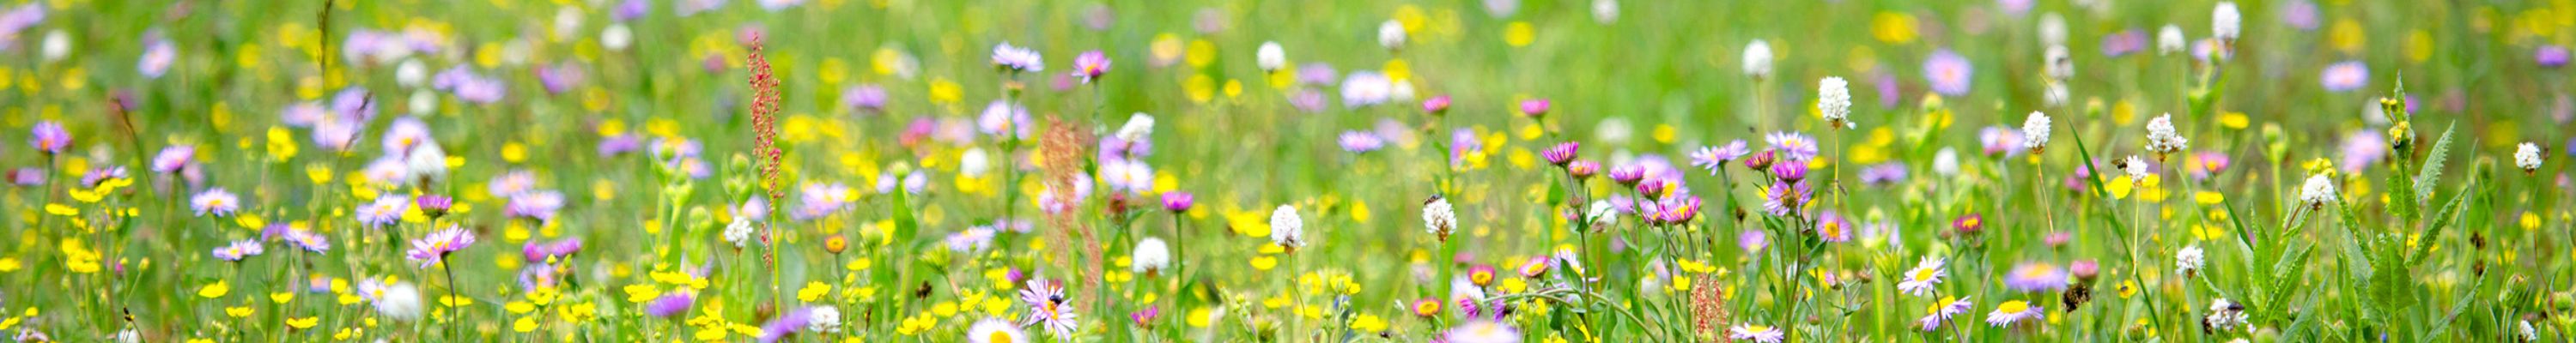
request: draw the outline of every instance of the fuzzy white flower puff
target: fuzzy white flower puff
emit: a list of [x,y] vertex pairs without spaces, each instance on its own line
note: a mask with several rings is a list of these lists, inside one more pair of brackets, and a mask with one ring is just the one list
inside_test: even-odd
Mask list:
[[1153,274],[1167,268],[1171,262],[1171,255],[1167,244],[1158,238],[1148,237],[1138,241],[1132,252],[1131,261],[1131,270],[1138,273]]
[[1848,129],[1856,126],[1848,117],[1851,111],[1852,99],[1848,84],[1845,80],[1839,77],[1827,77],[1819,81],[1817,108],[1820,114],[1831,126]]
[[1457,226],[1457,218],[1453,206],[1444,198],[1435,198],[1424,206],[1422,213],[1422,218],[1427,231],[1445,240],[1448,236],[1452,234]]
[[2516,151],[2513,155],[2513,159],[2516,166],[2528,172],[2535,171],[2541,167],[2542,163],[2542,158],[2540,150],[2536,144],[2526,142],[2518,145]]
[[2212,21],[2213,35],[2219,39],[2232,41],[2241,36],[2241,16],[2237,6],[2233,1],[2219,2],[2212,11]]
[[2202,268],[2205,262],[2204,250],[2194,245],[2181,249],[2175,256],[2175,263],[2178,272],[2183,274],[2190,275],[2195,273]]
[[2029,114],[2022,128],[2022,143],[2026,149],[2034,151],[2041,151],[2049,142],[2052,124],[2051,118],[2043,112],[2034,111]]
[[1296,249],[1308,245],[1303,236],[1302,220],[1292,205],[1281,205],[1273,213],[1270,219],[1271,229],[1271,238],[1274,243],[1292,252]]
[[2312,175],[2304,184],[2300,198],[2301,202],[2313,206],[2321,206],[2325,204],[2335,202],[2337,198],[2335,186],[2331,178],[2323,174]]
[[1756,79],[1767,78],[1773,71],[1773,51],[1765,40],[1756,39],[1746,45],[1743,52],[1742,61],[1742,68],[1744,73]]
[[1284,48],[1274,41],[1269,42],[1265,42],[1256,49],[1256,60],[1259,67],[1266,72],[1271,71],[1277,71],[1286,65],[1286,58],[1284,54]]
[[2163,155],[2179,152],[2189,148],[2188,139],[2180,136],[2170,118],[2170,113],[2166,113],[2150,120],[2147,124],[2148,135],[2146,149],[2159,155],[2160,161]]

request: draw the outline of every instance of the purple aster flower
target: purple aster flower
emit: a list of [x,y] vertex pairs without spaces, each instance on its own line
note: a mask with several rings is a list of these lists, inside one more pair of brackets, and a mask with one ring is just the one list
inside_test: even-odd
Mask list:
[[48,155],[61,153],[71,143],[72,137],[59,123],[49,120],[36,123],[32,130],[33,137],[30,144]]
[[476,242],[476,235],[472,232],[451,225],[449,228],[431,233],[426,236],[411,242],[411,247],[406,254],[407,258],[416,263],[422,268],[427,268],[443,261],[448,255],[472,245]]
[[2195,154],[2191,157],[2191,164],[2186,166],[2188,173],[2196,180],[2205,179],[2227,168],[2230,164],[2230,157],[2222,152],[2209,151]]
[[426,194],[414,199],[414,205],[427,215],[434,217],[443,216],[453,206],[454,200],[445,196],[434,194]]
[[1902,182],[1907,178],[1908,174],[1907,166],[1901,162],[1888,162],[1862,169],[1859,176],[1863,183],[1869,185],[1885,185]]
[[2358,173],[2363,169],[2378,163],[2388,155],[2389,148],[2385,140],[2381,139],[2379,134],[2371,130],[2363,129],[2352,131],[2345,136],[2340,146],[2341,154],[2336,164],[2344,173],[2351,174]]
[[165,148],[158,153],[153,160],[151,168],[154,172],[167,173],[177,172],[192,162],[195,155],[195,149],[189,145],[174,145]]
[[1744,229],[1739,231],[1737,237],[1737,242],[1740,248],[1748,253],[1759,251],[1767,246],[1767,232],[1757,229]]
[[2304,0],[2293,0],[2284,5],[2279,13],[2282,22],[2294,28],[2304,31],[2313,31],[2319,27],[2319,11],[2317,6],[2312,2]]
[[1288,101],[1292,106],[1306,113],[1318,113],[1324,110],[1328,104],[1324,93],[1313,89],[1301,89],[1288,95]]
[[1765,189],[1765,200],[1764,207],[1767,213],[1776,216],[1785,216],[1797,210],[1812,196],[1813,190],[1810,183],[1796,183],[1776,182],[1769,187]]
[[1816,158],[1819,153],[1819,147],[1813,139],[1804,135],[1790,132],[1775,132],[1767,135],[1765,139],[1772,149],[1780,153],[1780,158],[1790,161],[1808,161]]
[[1824,210],[1819,213],[1812,229],[1814,234],[1826,242],[1849,242],[1854,236],[1854,231],[1858,229],[1854,224],[1836,211],[1830,210]]
[[1134,312],[1130,316],[1131,320],[1137,325],[1141,327],[1151,327],[1154,320],[1159,317],[1159,306],[1149,305],[1144,309]]
[[1523,115],[1534,118],[1542,117],[1548,113],[1551,107],[1551,103],[1548,99],[1540,98],[1521,101],[1518,108]]
[[580,66],[567,62],[549,66],[535,68],[535,72],[543,87],[551,94],[560,94],[581,83],[585,77],[584,71]]
[[2369,75],[2368,68],[2360,61],[2347,61],[2328,66],[2321,74],[2321,81],[2325,89],[2336,92],[2343,92],[2362,88],[2368,83]]
[[504,207],[505,215],[518,218],[528,218],[543,221],[551,221],[555,214],[564,204],[564,197],[559,191],[546,190],[525,193],[510,197]]
[[1450,96],[1444,95],[1432,97],[1423,101],[1421,105],[1424,111],[1435,115],[1444,114],[1450,108],[1452,100]]
[[2018,291],[2028,292],[2054,291],[2068,286],[2069,276],[2065,270],[2053,264],[2041,262],[2025,262],[2014,268],[2006,277],[2005,283],[2008,288]]
[[1162,203],[1165,209],[1174,212],[1185,212],[1190,210],[1194,203],[1194,197],[1191,193],[1175,191],[1164,193],[1161,197]]
[[124,179],[128,177],[127,170],[122,166],[108,166],[94,169],[83,176],[81,185],[85,187],[96,187],[106,181],[116,179]]
[[264,246],[257,240],[246,239],[235,241],[225,246],[217,248],[212,251],[213,256],[219,259],[231,262],[238,262],[250,256],[256,256],[264,253]]
[[285,240],[291,245],[309,252],[316,253],[321,253],[327,251],[330,245],[326,236],[305,230],[288,228],[284,236]]
[[163,75],[173,63],[178,52],[174,45],[166,39],[159,37],[157,33],[146,39],[146,47],[137,64],[137,69],[139,73],[149,79],[156,79]]
[[1900,104],[1901,98],[1901,89],[1897,77],[1893,74],[1883,72],[1879,72],[1874,79],[1874,82],[1882,108],[1895,108]]
[[1303,65],[1296,69],[1299,82],[1307,84],[1322,85],[1333,85],[1340,78],[1338,73],[1331,65],[1320,62],[1316,62]]
[[642,147],[642,141],[637,135],[629,134],[618,134],[612,136],[604,137],[597,147],[598,155],[602,157],[612,157],[635,151]]
[[1080,78],[1082,82],[1088,84],[1102,76],[1110,67],[1111,61],[1102,51],[1094,50],[1079,54],[1075,61],[1075,69],[1071,75]]
[[1578,153],[1580,146],[1580,142],[1568,141],[1553,145],[1545,149],[1541,152],[1541,156],[1550,163],[1561,167],[1571,163]]
[[1721,172],[1726,163],[1742,157],[1749,153],[1749,149],[1743,140],[1734,140],[1724,145],[1704,147],[1690,154],[1691,165],[1707,170],[1711,176]]
[[663,294],[655,298],[645,305],[647,314],[657,317],[669,318],[684,313],[692,307],[695,299],[693,292],[685,291],[677,291]]
[[649,13],[652,5],[649,0],[627,0],[622,2],[613,9],[612,16],[613,21],[624,22],[633,20],[641,17]]
[[523,256],[528,263],[546,263],[549,258],[563,258],[580,251],[583,243],[577,238],[566,238],[550,242],[541,242],[537,240],[530,240],[523,245]]
[[789,335],[795,334],[798,330],[806,328],[811,322],[812,309],[785,310],[780,317],[772,319],[762,326],[759,340],[763,343],[773,343],[782,339]]
[[2563,46],[2551,44],[2541,46],[2534,51],[2534,59],[2537,64],[2543,67],[2550,68],[2557,68],[2566,65],[2570,59],[2570,53],[2569,49]]
[[1477,139],[1476,135],[1472,130],[1465,128],[1461,128],[1454,131],[1452,135],[1450,163],[1457,164],[1461,163],[1468,152],[1479,151],[1483,149],[1481,141]]
[[1805,163],[1778,163],[1773,165],[1770,170],[1772,175],[1776,178],[1784,182],[1791,183],[1798,183],[1803,180],[1809,169]]
[[41,169],[30,167],[26,167],[13,170],[9,172],[9,178],[12,183],[22,186],[32,186],[44,184],[46,180],[45,174]]
[[1634,164],[1629,164],[1612,168],[1608,174],[1611,180],[1622,185],[1635,185],[1645,179],[1645,169],[1641,166]]
[[1024,139],[1028,138],[1031,120],[1027,109],[1017,104],[1001,100],[995,100],[989,104],[976,121],[979,132],[989,136],[999,136],[1008,135],[1008,138]]
[[882,87],[872,84],[866,84],[846,88],[841,94],[840,101],[844,107],[868,113],[876,113],[882,111],[888,99],[888,94]]
[[2019,156],[2027,150],[2021,130],[2003,126],[1989,126],[1979,130],[1979,137],[1984,153],[1990,156],[1997,156],[2014,157]]
[[228,192],[221,188],[213,188],[197,194],[191,200],[192,207],[198,216],[212,215],[216,217],[230,217],[240,206],[239,199],[233,194]]
[[995,45],[991,56],[992,64],[998,69],[1013,72],[1036,72],[1044,70],[1041,54],[1033,50],[1013,46],[1006,42]]
[[1946,48],[1935,52],[1925,60],[1922,68],[1927,81],[1935,92],[1950,96],[1962,96],[1970,90],[1973,73],[1973,66],[1966,58]]
[[372,228],[392,224],[399,219],[412,203],[409,198],[397,195],[386,195],[377,199],[372,203],[359,207],[356,211],[356,218],[362,225]]
[[2132,28],[2104,36],[2100,44],[2101,53],[2108,57],[2119,57],[2145,50],[2147,43],[2147,37],[2143,30]]
[[1372,133],[1364,131],[1345,131],[1338,137],[1338,142],[1343,150],[1354,153],[1365,153],[1375,151],[1383,147],[1384,141]]
[[1570,175],[1578,179],[1588,179],[1598,173],[1601,168],[1598,162],[1586,160],[1577,160],[1567,165],[1566,172]]

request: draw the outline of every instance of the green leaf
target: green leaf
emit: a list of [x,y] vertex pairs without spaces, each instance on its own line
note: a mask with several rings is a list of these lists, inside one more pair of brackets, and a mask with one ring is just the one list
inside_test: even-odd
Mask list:
[[2453,123],[2446,127],[2443,134],[2436,142],[2432,148],[2431,153],[2419,169],[2419,173],[2414,180],[2416,197],[2412,201],[2418,203],[2429,200],[2434,189],[2433,186],[2435,179],[2439,177],[2444,166],[2446,157],[2452,138],[2453,129],[2457,123]]

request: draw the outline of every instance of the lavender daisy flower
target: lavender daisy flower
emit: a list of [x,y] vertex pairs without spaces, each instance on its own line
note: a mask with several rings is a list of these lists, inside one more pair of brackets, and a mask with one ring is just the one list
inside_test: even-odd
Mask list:
[[1813,194],[1811,183],[1796,183],[1776,182],[1765,190],[1765,198],[1764,207],[1767,213],[1776,216],[1784,216],[1798,210]]
[[137,63],[138,73],[149,79],[156,79],[162,76],[174,62],[177,52],[176,46],[166,39],[159,37],[147,38],[146,48]]
[[2328,66],[2321,74],[2321,82],[2326,89],[2336,92],[2350,91],[2364,87],[2368,83],[2369,73],[2367,67],[2360,61],[2347,61]]
[[463,249],[476,242],[476,235],[469,231],[451,225],[449,228],[434,232],[424,237],[411,242],[411,248],[406,252],[406,257],[419,265],[423,269],[440,263],[450,254]]
[[1466,128],[1461,128],[1454,131],[1451,137],[1451,154],[1450,163],[1454,165],[1463,162],[1464,158],[1469,152],[1480,151],[1483,149],[1482,142],[1478,140],[1473,130]]
[[1040,54],[1035,51],[1010,45],[1007,41],[997,45],[993,50],[991,58],[993,64],[996,68],[1010,72],[1038,72],[1044,70],[1043,60]]
[[1396,86],[1393,80],[1380,73],[1371,71],[1356,71],[1347,75],[1341,84],[1340,88],[1343,104],[1347,108],[1361,108],[1385,103],[1394,97]]
[[1970,90],[1973,73],[1973,66],[1967,59],[1951,50],[1944,48],[1935,52],[1924,61],[1923,68],[1924,76],[1935,92],[1949,96],[1962,96]]
[[229,217],[241,206],[237,197],[221,188],[213,188],[197,194],[191,200],[192,207],[198,216],[212,215],[216,217]]
[[1847,218],[1832,210],[1824,210],[1818,215],[1812,230],[1822,240],[1826,242],[1849,242],[1853,237],[1853,232],[1856,228]]
[[2537,48],[2534,53],[2534,60],[2540,67],[2556,69],[2565,65],[2570,61],[2570,52],[2567,47],[2553,44],[2548,44]]
[[1471,320],[1442,332],[1439,340],[1451,343],[1517,343],[1521,341],[1521,332],[1516,328],[1508,324],[1494,320]]
[[1088,84],[1102,76],[1109,69],[1111,62],[1102,51],[1094,50],[1079,54],[1075,61],[1075,70],[1071,75],[1080,78],[1082,82]]
[[2139,29],[2132,28],[2104,36],[2102,40],[2100,49],[2102,54],[2108,57],[2119,57],[2142,51],[2146,48],[2147,38],[2144,32]]
[[1364,131],[1345,131],[1338,137],[1338,142],[1345,151],[1356,153],[1366,153],[1375,151],[1383,147],[1384,141],[1372,133]]
[[1325,94],[1317,90],[1301,88],[1295,92],[1288,95],[1288,102],[1294,107],[1303,112],[1310,113],[1318,113],[1323,111],[1328,104]]
[[1767,238],[1767,234],[1765,231],[1753,229],[1746,229],[1739,231],[1737,238],[1737,242],[1740,248],[1748,252],[1758,251],[1766,247],[1768,243]]
[[2068,283],[2068,276],[2064,270],[2052,264],[2037,262],[2026,262],[2016,266],[2006,278],[2005,283],[2007,287],[2017,291],[2029,292],[2050,291],[2064,288]]
[[195,155],[195,149],[189,145],[174,145],[162,149],[153,159],[151,169],[156,172],[163,173],[171,173],[178,172],[192,162]]
[[1787,132],[1775,132],[1765,136],[1765,140],[1771,147],[1773,151],[1778,151],[1781,158],[1790,161],[1807,161],[1816,158],[1819,153],[1819,147],[1813,139],[1802,134]]
[[1778,343],[1783,341],[1785,337],[1785,332],[1777,328],[1764,325],[1746,323],[1733,326],[1728,331],[1728,338],[1736,340],[1745,340],[1763,343]]
[[1174,212],[1186,212],[1190,210],[1194,203],[1194,197],[1191,193],[1174,191],[1163,193],[1161,197],[1162,203],[1166,210]]
[[284,236],[286,241],[293,246],[314,253],[322,253],[327,251],[330,247],[327,237],[323,235],[304,230],[289,228]]
[[1020,105],[1001,100],[991,102],[976,120],[978,131],[989,136],[1009,136],[1006,138],[1026,139],[1029,135],[1031,123],[1028,110]]
[[1541,157],[1551,164],[1562,167],[1572,162],[1578,153],[1581,145],[1579,142],[1569,141],[1555,144],[1545,149],[1541,152]]
[[234,262],[238,262],[250,256],[256,256],[264,253],[264,247],[256,240],[245,239],[235,241],[225,246],[214,249],[212,253],[214,257],[227,261]]
[[693,305],[695,298],[693,292],[685,291],[678,291],[663,294],[653,299],[645,305],[646,313],[653,316],[666,318],[675,316],[685,312]]
[[629,134],[619,134],[605,137],[604,137],[597,147],[597,152],[600,157],[613,157],[629,153],[641,148],[642,144],[641,140],[637,135]]
[[1863,183],[1868,185],[1879,186],[1902,182],[1907,178],[1908,174],[1907,166],[1901,162],[1888,162],[1866,168],[1861,171],[1859,176]]
[[1742,157],[1750,153],[1744,140],[1734,140],[1724,145],[1704,147],[1690,154],[1691,165],[1707,170],[1711,176],[1721,172],[1726,163]]
[[549,190],[524,193],[510,198],[504,207],[504,214],[513,217],[534,219],[540,221],[550,221],[564,204],[564,198],[560,192]]
[[1059,338],[1071,338],[1077,328],[1079,315],[1065,295],[1063,286],[1043,278],[1030,280],[1019,294],[1019,298],[1030,307],[1027,319],[1020,324],[1026,326],[1043,326],[1053,335]]
[[72,136],[59,123],[48,120],[35,124],[32,131],[31,145],[48,155],[59,154],[71,144]]
[[402,214],[412,204],[409,198],[397,195],[388,195],[379,198],[370,204],[363,205],[357,209],[355,217],[362,225],[373,228],[392,224],[401,218]]
[[812,309],[798,309],[785,311],[781,316],[772,319],[761,327],[761,333],[757,338],[763,343],[774,343],[787,336],[795,334],[798,330],[806,328],[812,324]]
[[1986,321],[1991,325],[1997,327],[2006,327],[2024,321],[2037,321],[2045,318],[2045,310],[2039,306],[2020,300],[2002,302],[1994,311],[1988,313]]
[[46,176],[44,172],[38,168],[26,167],[12,170],[8,173],[8,177],[11,183],[22,186],[32,186],[44,184],[46,180]]
[[530,263],[546,263],[550,259],[564,258],[580,251],[582,247],[582,241],[577,238],[567,238],[551,242],[543,242],[536,240],[529,240],[523,246],[523,258]]
[[1899,289],[1907,294],[1919,296],[1930,296],[1937,286],[1946,276],[1945,262],[1941,259],[1930,256],[1924,256],[1915,268],[1905,273],[1904,278],[1898,285]]
[[849,87],[841,93],[840,102],[844,107],[868,113],[877,113],[882,111],[888,99],[888,94],[882,87],[870,84]]
[[1935,331],[1954,316],[1966,312],[1972,308],[1973,304],[1968,298],[1960,298],[1956,299],[1945,297],[1942,301],[1932,304],[1927,310],[1925,316],[1917,320],[1918,329],[1927,332]]
[[549,66],[535,68],[535,73],[544,89],[550,94],[560,94],[580,84],[585,78],[584,70],[579,66],[568,62]]

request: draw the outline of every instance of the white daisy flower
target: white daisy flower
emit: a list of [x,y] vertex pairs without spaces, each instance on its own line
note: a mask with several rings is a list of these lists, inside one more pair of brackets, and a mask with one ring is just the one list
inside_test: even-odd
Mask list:
[[1987,315],[1986,320],[1991,326],[2004,327],[2025,321],[2036,321],[2045,318],[2045,308],[2020,300],[2002,302],[1996,309]]

